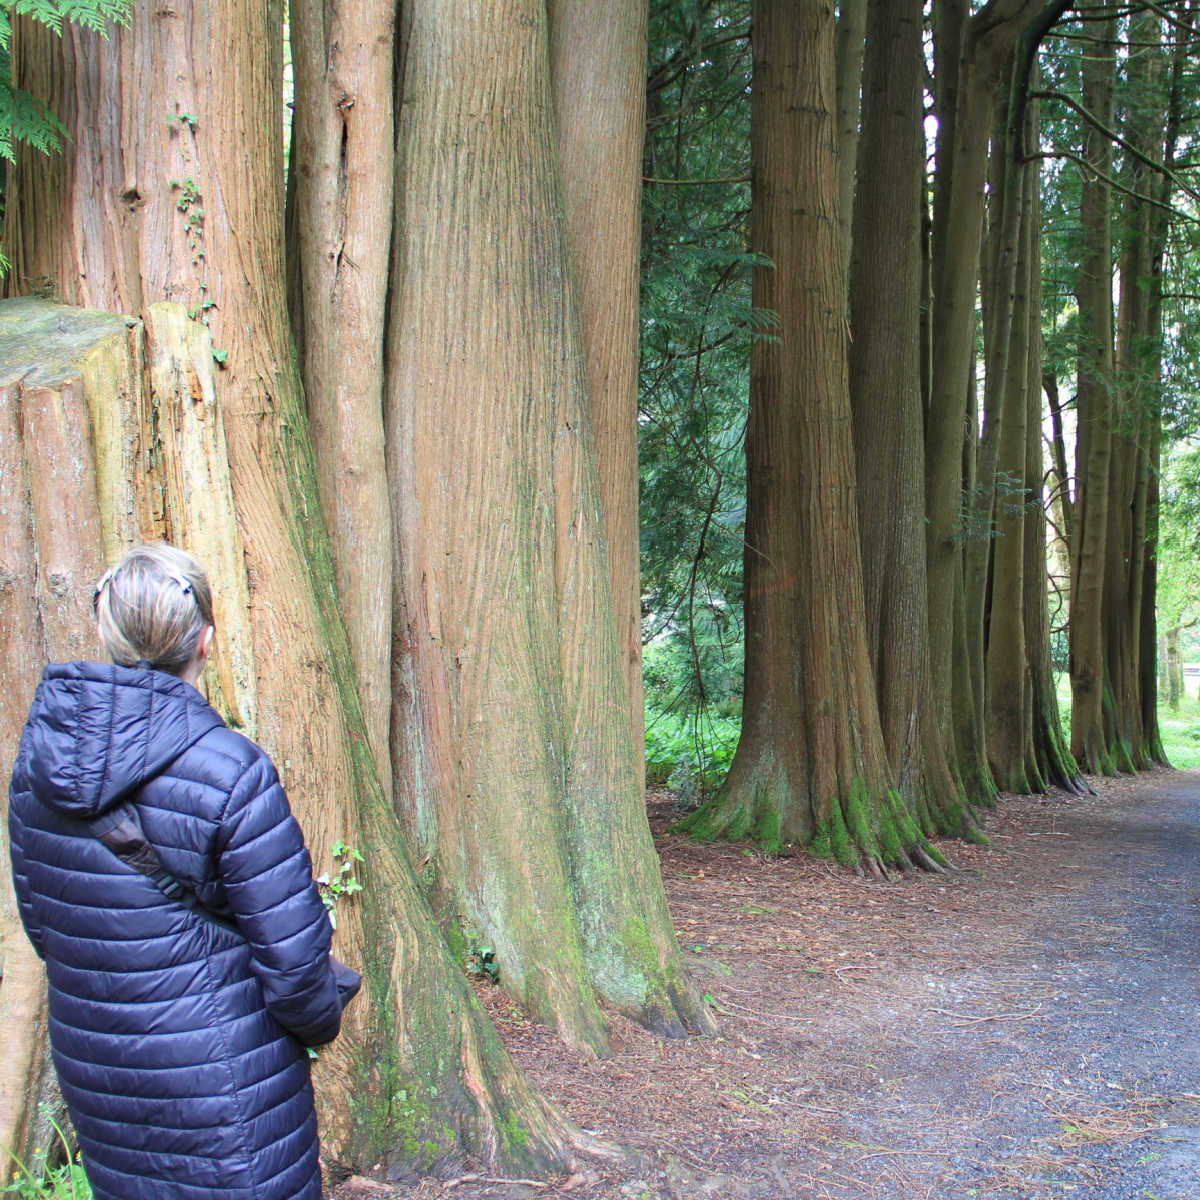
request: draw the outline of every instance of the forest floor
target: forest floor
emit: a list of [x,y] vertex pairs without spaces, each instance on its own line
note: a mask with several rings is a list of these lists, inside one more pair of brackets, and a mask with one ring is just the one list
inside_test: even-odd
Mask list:
[[462,1162],[437,1177],[379,1186],[352,1182],[337,1190],[338,1200],[726,1200],[944,1200],[967,1196],[985,1200],[1197,1200],[1200,1181],[1200,772],[1163,771],[1129,779],[1093,781],[1097,796],[1007,797],[983,818],[991,845],[942,844],[955,870],[879,884],[805,857],[766,858],[743,846],[698,846],[664,832],[672,817],[669,793],[652,797],[651,814],[678,936],[720,1021],[720,1036],[667,1042],[615,1018],[613,1058],[588,1063],[565,1049],[549,1030],[529,1023],[492,987],[482,997],[532,1082],[586,1129],[642,1152],[625,1172],[598,1170],[550,1181],[499,1181]]

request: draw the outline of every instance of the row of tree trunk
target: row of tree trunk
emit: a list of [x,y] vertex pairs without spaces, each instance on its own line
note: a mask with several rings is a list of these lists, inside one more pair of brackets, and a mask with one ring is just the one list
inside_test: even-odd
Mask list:
[[[104,39],[69,27],[60,39],[19,20],[12,42],[17,83],[52,104],[72,135],[61,158],[23,157],[10,177],[5,239],[14,293],[51,292],[59,303],[11,302],[0,314],[16,363],[0,384],[0,652],[19,665],[24,690],[5,699],[0,748],[11,751],[41,662],[96,654],[88,613],[92,580],[131,541],[162,536],[195,550],[214,575],[220,630],[209,694],[227,718],[271,749],[319,863],[339,839],[364,853],[364,891],[338,923],[339,954],[364,967],[367,994],[316,1072],[329,1157],[347,1165],[427,1166],[464,1150],[531,1171],[608,1153],[529,1090],[478,1005],[462,969],[487,947],[511,995],[586,1055],[608,1052],[606,1007],[670,1036],[714,1028],[675,942],[643,806],[636,482],[637,276],[646,11],[638,0],[499,0],[383,6],[298,0],[289,6],[296,100],[284,186],[281,14],[265,0],[213,0],[181,8],[136,4],[130,26]],[[1027,103],[1036,46],[1067,5],[1034,0],[934,4],[937,158],[931,213],[926,201],[921,0],[865,0],[843,5],[840,53],[832,6],[817,0],[753,0],[753,247],[775,265],[756,269],[755,303],[779,315],[778,336],[756,341],[751,371],[746,550],[746,691],[742,740],[725,788],[687,823],[695,835],[802,844],[851,865],[940,868],[935,834],[976,834],[971,811],[1005,789],[1081,785],[1058,723],[1045,596],[1036,108]],[[1080,385],[1081,468],[1068,506],[1073,577],[1073,631],[1077,757],[1090,770],[1159,758],[1153,716],[1154,417],[1123,425],[1103,382],[1153,340],[1160,310],[1137,284],[1162,256],[1163,224],[1144,214],[1145,244],[1127,240],[1119,339],[1103,323],[1108,196],[1084,192],[1096,236],[1080,284],[1094,315]],[[0,1006],[14,1032],[0,1092],[0,1145],[28,1146],[45,1080],[38,976],[2,890]],[[1107,66],[1098,49],[1087,70],[1088,102],[1103,112]],[[978,393],[975,342],[981,290],[985,369]],[[1091,187],[1106,186],[1099,141]]]
[[[1086,7],[1081,105],[1088,115],[1084,150],[1076,472],[1058,471],[1071,553],[1072,745],[1064,739],[1050,659],[1044,482],[1038,46],[1069,8],[1063,0],[997,0],[975,12],[962,0],[933,5],[933,99],[938,131],[930,200],[926,198],[924,6],[917,0],[854,3],[831,5],[758,0],[751,15],[754,58],[752,248],[773,263],[755,272],[755,303],[779,314],[779,336],[755,343],[747,435],[746,680],[742,738],[724,788],[682,825],[699,838],[753,836],[773,849],[789,841],[874,868],[939,865],[928,839],[939,833],[976,834],[972,811],[998,793],[1084,787],[1080,771],[1133,770],[1163,760],[1155,719],[1153,530],[1160,418],[1156,402],[1161,346],[1161,268],[1170,184],[1160,168],[1178,133],[1178,75],[1190,38],[1180,34],[1165,51],[1160,13],[1147,11],[1132,21],[1128,91],[1142,100],[1125,115],[1120,313],[1114,327],[1113,162],[1116,11],[1100,2]],[[1162,81],[1174,56],[1174,101]],[[861,110],[844,111],[861,86]]]
[[[51,471],[53,447],[29,431],[3,444],[17,465],[2,475],[5,557],[3,651],[28,663],[2,732],[10,751],[42,660],[96,655],[88,613],[92,580],[131,541],[164,536],[197,552],[215,578],[220,626],[209,694],[224,716],[271,749],[318,864],[339,839],[363,853],[363,892],[337,926],[338,953],[365,970],[365,1000],[315,1070],[327,1153],[344,1164],[425,1167],[464,1150],[529,1171],[571,1165],[580,1151],[609,1154],[531,1093],[482,1013],[462,969],[486,946],[510,994],[585,1054],[607,1053],[606,1005],[670,1036],[715,1028],[680,959],[642,802],[636,480],[637,251],[646,12],[626,3],[618,16],[569,0],[499,0],[466,8],[418,0],[402,9],[303,2],[289,6],[296,87],[285,225],[280,14],[264,0],[219,0],[182,8],[135,4],[130,25],[104,39],[69,26],[61,39],[19,21],[13,55],[19,85],[48,100],[72,134],[61,158],[25,157],[11,177],[6,238],[15,293],[36,289],[74,307],[37,310],[62,336],[64,361],[89,383],[63,385],[75,402],[72,469]],[[7,1061],[0,1144],[29,1145],[42,1065],[38,986],[5,892],[3,1001],[20,1051]],[[127,357],[68,350],[80,308],[117,314]],[[77,566],[58,574],[30,480],[91,526],[62,535]],[[32,418],[26,383],[5,398],[5,419]]]

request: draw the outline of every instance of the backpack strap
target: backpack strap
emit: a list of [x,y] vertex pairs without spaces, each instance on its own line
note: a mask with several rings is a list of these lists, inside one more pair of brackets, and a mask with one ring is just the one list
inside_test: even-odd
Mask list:
[[202,904],[195,892],[166,870],[153,846],[147,840],[137,811],[129,802],[115,806],[100,816],[85,822],[90,832],[118,858],[150,879],[164,896],[189,910],[199,917],[239,936],[243,936],[234,923],[214,913]]
[[[244,939],[244,935],[233,922],[213,912],[202,904],[195,892],[165,869],[155,849],[146,838],[137,810],[128,802],[116,806],[100,816],[84,822],[90,832],[117,857],[150,879],[164,896],[186,908],[198,917]],[[330,954],[329,959],[342,1009],[358,992],[362,983],[362,976]]]

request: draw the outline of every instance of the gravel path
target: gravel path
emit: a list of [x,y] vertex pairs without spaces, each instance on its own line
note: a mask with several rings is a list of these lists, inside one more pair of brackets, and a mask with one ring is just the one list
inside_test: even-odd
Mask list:
[[[664,1043],[617,1019],[614,1059],[587,1064],[565,1051],[548,1031],[525,1023],[496,989],[484,998],[529,1076],[582,1126],[641,1151],[641,1159],[620,1177],[596,1173],[533,1184],[484,1180],[470,1163],[445,1163],[440,1178],[342,1186],[338,1199],[491,1200],[567,1196],[582,1200],[901,1200],[973,1197],[983,1200],[1200,1200],[1200,772],[1162,771],[1132,779],[1095,781],[1098,796],[1009,797],[984,818],[991,846],[944,845],[955,871],[877,885],[805,858],[765,859],[741,847],[702,847],[661,835],[659,848],[677,928],[721,1020],[721,1037]],[[651,817],[660,832],[671,816],[662,805]]]

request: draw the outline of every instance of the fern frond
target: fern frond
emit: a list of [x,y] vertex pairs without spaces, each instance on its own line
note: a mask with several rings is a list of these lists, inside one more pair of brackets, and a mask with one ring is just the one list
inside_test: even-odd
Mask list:
[[27,92],[13,88],[10,84],[0,81],[0,157],[14,161],[13,143],[24,143],[46,154],[56,152],[69,135],[60,120],[38,100]]
[[133,0],[0,0],[0,47],[7,48],[11,30],[11,13],[26,16],[45,26],[60,36],[65,23],[72,23],[107,36],[109,24],[128,25]]

